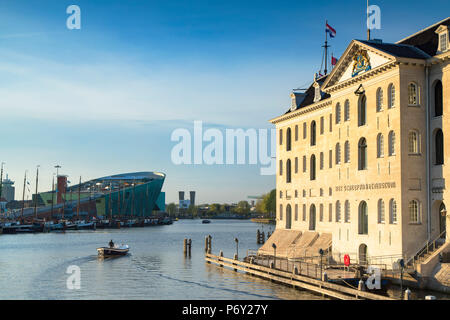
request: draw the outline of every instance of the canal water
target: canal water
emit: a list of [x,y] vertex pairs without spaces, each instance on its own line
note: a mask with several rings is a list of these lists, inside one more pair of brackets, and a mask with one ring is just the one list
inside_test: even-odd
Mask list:
[[[160,299],[164,300],[181,299],[195,300],[202,299],[322,299],[322,297],[303,291],[297,290],[226,269],[222,269],[205,263],[204,258],[204,240],[207,235],[212,235],[212,251],[217,254],[223,249],[225,257],[232,257],[236,251],[235,237],[239,239],[239,257],[243,257],[248,249],[257,249],[256,231],[263,226],[250,221],[228,220],[214,220],[209,224],[202,224],[200,220],[180,220],[171,225],[154,227],[88,231],[68,231],[64,233],[51,233],[8,235],[0,235],[0,299]],[[107,245],[111,238],[116,244],[124,243],[129,245],[131,254],[124,257],[103,260],[98,258],[96,248]],[[81,289],[68,289],[67,280],[70,274],[66,273],[69,266],[78,266],[81,274]],[[183,254],[183,238],[192,238],[192,258],[185,258]],[[271,230],[274,226],[264,225],[264,232]]]

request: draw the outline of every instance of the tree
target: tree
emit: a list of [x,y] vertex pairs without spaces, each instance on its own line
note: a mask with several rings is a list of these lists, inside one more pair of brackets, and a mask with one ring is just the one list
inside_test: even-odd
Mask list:
[[176,207],[175,203],[172,203],[168,204],[166,208],[167,212],[169,215],[170,216],[175,216],[176,212]]
[[273,189],[271,192],[265,195],[262,201],[262,205],[263,213],[270,215],[268,216],[273,216],[273,213],[276,212],[276,189]]
[[188,207],[187,212],[187,213],[193,217],[197,217],[198,213],[198,207],[192,204]]
[[249,214],[250,210],[250,206],[248,202],[246,201],[240,201],[238,204],[236,209],[235,210],[238,214],[245,215]]

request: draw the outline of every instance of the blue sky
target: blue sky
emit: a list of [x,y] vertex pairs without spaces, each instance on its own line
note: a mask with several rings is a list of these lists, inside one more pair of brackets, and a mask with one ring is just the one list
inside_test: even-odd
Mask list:
[[[275,176],[261,176],[259,165],[208,166],[204,165],[173,165],[169,154],[176,143],[170,140],[171,133],[177,128],[193,129],[193,120],[200,120],[213,128],[271,128],[268,120],[284,112],[289,104],[290,91],[311,81],[321,62],[325,19],[337,30],[337,37],[330,41],[334,55],[339,57],[351,40],[365,38],[365,1],[81,1],[46,1],[2,0],[0,4],[0,132],[1,136],[0,161],[6,161],[5,168],[11,178],[16,181],[17,197],[21,193],[23,174],[27,168],[33,185],[36,165],[41,165],[40,191],[50,189],[53,166],[60,163],[62,170],[74,182],[81,176],[86,179],[117,173],[144,170],[165,172],[167,176],[165,187],[167,202],[176,200],[178,190],[197,190],[198,202],[234,202],[267,192],[275,186]],[[450,8],[449,1],[391,1],[370,1],[381,7],[382,28],[372,35],[387,42],[394,42],[446,17]],[[76,3],[81,9],[81,30],[67,30],[66,25],[66,7]]]

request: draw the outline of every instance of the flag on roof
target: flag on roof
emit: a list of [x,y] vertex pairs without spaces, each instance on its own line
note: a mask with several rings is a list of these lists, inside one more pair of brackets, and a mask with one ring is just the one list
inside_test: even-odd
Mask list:
[[330,36],[330,38],[334,38],[336,35],[336,30],[329,25],[330,24],[326,23],[326,31]]
[[338,60],[339,59],[335,58],[332,54],[331,61],[331,65],[334,66],[337,64]]

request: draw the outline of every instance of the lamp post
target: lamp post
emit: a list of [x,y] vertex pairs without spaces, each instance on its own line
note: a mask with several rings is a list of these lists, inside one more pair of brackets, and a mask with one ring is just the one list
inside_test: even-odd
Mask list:
[[320,261],[320,278],[322,281],[322,259],[324,252],[322,248],[319,249]]
[[236,243],[236,257],[238,257],[238,246],[239,242],[238,238],[235,238],[234,240]]
[[273,242],[272,247],[274,250],[274,269],[276,266],[276,249],[277,247],[275,243],[274,244]]
[[404,264],[404,260],[402,259],[400,259],[399,264],[401,269],[400,272],[401,270],[400,281],[400,290],[402,297],[403,295],[403,278]]

